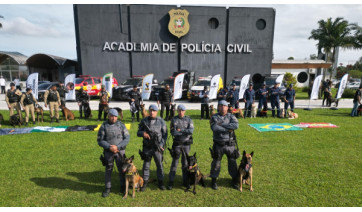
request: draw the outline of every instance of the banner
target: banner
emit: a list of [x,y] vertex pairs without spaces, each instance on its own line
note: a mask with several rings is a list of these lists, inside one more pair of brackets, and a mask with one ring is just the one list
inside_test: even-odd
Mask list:
[[209,99],[212,100],[212,99],[216,99],[219,85],[220,75],[221,74],[218,74],[214,76],[213,77],[211,80],[209,95]]
[[241,81],[239,89],[239,99],[242,99],[246,89],[248,88],[248,86],[250,78],[250,74],[248,74],[244,76]]
[[270,132],[275,131],[273,132],[288,131],[299,130],[303,130],[302,128],[296,127],[289,123],[265,123],[263,124],[249,124],[249,126],[254,128],[255,129],[260,132]]
[[280,75],[279,75],[275,81],[281,84],[282,84],[283,78],[284,78],[284,74]]
[[173,91],[174,93],[173,98],[174,96],[173,100],[180,99],[182,98],[183,84],[185,73],[180,73],[182,74],[179,74],[175,77],[174,82],[174,87]]
[[143,79],[142,84],[142,100],[147,100],[151,97],[150,96],[152,89],[152,83],[154,74],[150,74],[146,75]]
[[345,74],[342,78],[340,82],[340,85],[338,89],[338,93],[336,99],[342,98],[341,97],[342,95],[346,86],[348,77],[348,74]]
[[104,75],[102,80],[102,84],[105,85],[105,88],[108,93],[109,91],[110,97],[111,99],[112,97],[112,92],[113,88],[112,90],[113,73],[108,73]]
[[65,93],[65,99],[68,100],[76,100],[75,89],[75,81],[76,75],[74,74],[70,74],[68,75],[67,75],[64,82],[65,88],[67,91],[68,89],[68,93]]
[[29,75],[26,82],[26,86],[27,88],[31,88],[32,89],[32,93],[36,100],[37,98],[38,100],[38,73],[33,73]]
[[313,88],[312,90],[310,99],[312,100],[314,99],[318,99],[318,95],[321,82],[322,78],[322,75],[320,75],[316,77],[313,84]]

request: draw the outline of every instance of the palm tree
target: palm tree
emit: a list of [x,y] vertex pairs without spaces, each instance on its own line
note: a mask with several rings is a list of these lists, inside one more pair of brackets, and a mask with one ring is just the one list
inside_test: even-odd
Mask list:
[[[2,28],[2,23],[0,21],[0,28]],[[4,17],[0,15],[0,18],[4,18]]]
[[[357,24],[349,24],[347,20],[343,20],[343,17],[338,17],[333,21],[331,17],[326,20],[322,20],[318,21],[318,25],[319,25],[318,29],[314,29],[311,31],[311,35],[308,39],[318,40],[317,46],[318,50],[324,49],[326,56],[326,62],[328,62],[328,58],[332,62],[333,66],[332,67],[332,71],[336,71],[336,53],[338,50],[338,48],[348,49],[357,48],[361,48],[356,45],[355,36],[352,35],[354,30],[353,26]],[[325,77],[325,71],[323,75],[323,81]]]

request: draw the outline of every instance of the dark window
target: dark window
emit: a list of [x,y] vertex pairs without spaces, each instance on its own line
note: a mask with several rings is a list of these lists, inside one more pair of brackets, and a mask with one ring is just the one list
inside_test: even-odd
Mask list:
[[211,18],[210,20],[209,18],[208,24],[211,29],[216,29],[219,25],[219,21],[215,18]]
[[297,77],[298,82],[301,83],[305,83],[308,79],[308,74],[305,72],[300,72]]
[[94,78],[94,83],[97,84],[101,83],[101,80],[97,78]]
[[257,29],[262,30],[264,30],[266,26],[266,21],[263,19],[259,19],[258,21],[257,19],[256,25]]
[[93,84],[93,82],[91,78],[89,78],[84,81],[87,82],[89,84]]

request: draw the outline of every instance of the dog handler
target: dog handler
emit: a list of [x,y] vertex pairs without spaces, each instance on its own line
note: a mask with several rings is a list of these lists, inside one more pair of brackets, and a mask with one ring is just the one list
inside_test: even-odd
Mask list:
[[257,93],[258,93],[259,100],[257,116],[260,116],[261,112],[261,108],[268,110],[267,109],[267,94],[268,92],[266,88],[266,84],[264,83],[263,82],[262,88],[259,89]]
[[246,118],[250,112],[250,116],[251,114],[251,108],[253,103],[254,105],[255,97],[255,91],[253,89],[253,85],[251,82],[249,85],[249,89],[247,89],[245,90],[243,99],[244,99],[245,105],[244,118]]
[[[61,104],[60,97],[55,84],[53,84],[51,88],[44,93],[44,98],[45,106],[46,108],[49,102],[50,117],[51,119],[50,123],[52,123],[55,116],[57,122],[59,123],[59,107]],[[55,111],[55,115],[54,115],[54,111]]]
[[25,115],[26,113],[25,121],[26,121],[25,125],[28,126],[29,114],[29,109],[30,111],[32,116],[33,124],[37,123],[35,121],[34,109],[35,111],[34,104],[38,104],[37,100],[35,98],[32,94],[32,89],[30,88],[26,88],[26,93],[22,95],[20,102],[21,106],[25,109]]
[[86,119],[86,111],[85,104],[88,103],[89,105],[90,98],[89,94],[85,91],[84,92],[82,85],[77,96],[77,100],[79,108],[80,118],[84,117],[81,115],[83,114],[82,111],[84,111],[84,116]]
[[[170,126],[170,131],[173,137],[173,144],[171,152],[171,155],[173,159],[169,174],[169,182],[168,189],[172,191],[173,185],[178,163],[182,150],[188,155],[190,151],[190,146],[193,142],[192,136],[194,129],[193,121],[189,116],[185,116],[186,109],[184,105],[180,104],[177,109],[179,115],[173,118],[172,118]],[[187,166],[186,159],[182,153],[181,164],[182,162],[182,173],[183,185],[189,189],[191,187],[187,183]]]
[[136,113],[137,118],[137,122],[139,122],[139,116],[140,106],[140,102],[142,99],[140,92],[137,89],[137,85],[134,85],[132,90],[128,92],[129,103],[131,106],[133,101],[135,107],[137,111],[138,112],[134,112],[133,113],[131,109],[132,117],[132,122],[134,122],[134,118],[135,114]]
[[232,114],[228,112],[228,104],[225,100],[221,100],[218,104],[218,113],[212,116],[210,122],[210,126],[213,133],[213,143],[212,154],[213,160],[211,164],[210,176],[212,179],[212,187],[215,191],[217,188],[216,179],[219,175],[221,167],[221,161],[224,154],[226,154],[228,159],[228,169],[229,173],[232,178],[232,187],[236,189],[238,188],[237,183],[237,164],[236,160],[239,156],[235,147],[236,143],[234,134],[234,130],[238,129],[238,121],[236,117]]
[[353,101],[353,108],[351,114],[352,117],[358,116],[358,104],[362,105],[361,101],[362,93],[362,83],[359,87],[359,88],[355,93]]
[[143,167],[143,174],[144,184],[140,191],[145,191],[149,179],[151,160],[153,156],[155,163],[157,167],[157,171],[158,185],[161,190],[165,190],[165,187],[163,183],[164,174],[162,161],[164,148],[167,138],[167,127],[164,120],[160,117],[157,117],[158,107],[154,104],[149,105],[149,112],[150,116],[143,118],[140,123],[137,134],[138,137],[143,137],[143,150],[144,151],[140,152],[142,160],[144,160]]
[[274,87],[273,86],[270,90],[271,99],[272,115],[274,118],[275,116],[275,106],[277,109],[277,117],[280,117],[280,95],[281,91],[279,87],[280,82],[275,82]]
[[285,112],[284,117],[287,117],[287,110],[289,105],[290,105],[291,111],[294,112],[294,108],[295,96],[296,93],[294,89],[293,88],[293,84],[291,83],[284,93],[284,102],[285,100],[284,106]]
[[105,86],[106,85],[101,85],[101,90],[98,94],[99,97],[100,95],[100,99],[98,113],[98,121],[100,121],[101,120],[102,112],[104,112],[104,120],[106,120],[107,114],[107,113],[104,109],[109,106],[108,105],[110,96],[109,92],[106,91]]
[[129,142],[130,138],[130,134],[125,126],[121,121],[117,121],[118,116],[118,112],[114,109],[110,109],[108,116],[108,121],[105,121],[101,126],[98,133],[97,140],[99,146],[103,147],[104,151],[104,158],[106,162],[105,175],[105,189],[102,194],[102,197],[108,197],[110,192],[111,186],[111,175],[113,170],[114,162],[116,160],[116,165],[120,175],[121,192],[124,192],[125,186],[125,179],[124,175],[122,171],[122,160],[125,155],[125,151],[126,147]]
[[13,110],[16,109],[18,114],[19,114],[20,119],[21,123],[23,121],[22,116],[21,110],[19,102],[20,98],[22,94],[21,91],[15,88],[15,84],[13,82],[11,83],[10,84],[10,89],[8,89],[5,98],[5,100],[9,109],[10,114],[10,118],[13,114]]
[[[239,89],[236,89],[236,85],[234,82],[232,85],[232,89],[229,90],[228,96],[230,99],[230,104],[232,108],[237,109],[239,108]],[[239,113],[237,113],[236,116],[239,117]]]

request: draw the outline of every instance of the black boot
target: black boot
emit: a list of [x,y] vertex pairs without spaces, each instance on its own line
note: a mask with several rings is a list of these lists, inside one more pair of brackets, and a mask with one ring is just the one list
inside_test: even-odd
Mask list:
[[236,178],[233,178],[231,184],[232,188],[236,189],[236,190],[240,189],[238,187],[238,182]]
[[110,188],[106,188],[102,193],[102,197],[108,197],[110,193]]
[[59,123],[59,119],[56,119],[56,122]]
[[217,190],[218,188],[216,182],[216,178],[212,178],[212,186],[211,184],[212,189]]
[[53,123],[53,118],[51,118],[50,123]]
[[165,190],[166,189],[164,185],[162,180],[159,180],[158,182],[158,186],[160,189],[161,190]]
[[172,190],[173,188],[173,181],[170,181],[168,187],[167,188],[168,190]]
[[121,185],[120,189],[120,193],[123,193],[124,195],[125,191],[125,185]]
[[34,122],[33,120],[33,125],[36,124],[35,120]]
[[132,117],[132,124],[134,121],[134,117]]
[[27,123],[26,121],[25,126],[28,126],[28,122]]
[[140,191],[142,192],[146,190],[147,185],[148,181],[144,181],[143,187],[141,187]]

